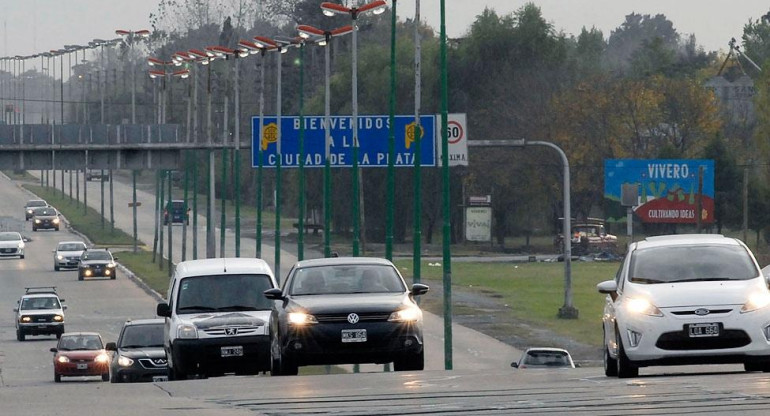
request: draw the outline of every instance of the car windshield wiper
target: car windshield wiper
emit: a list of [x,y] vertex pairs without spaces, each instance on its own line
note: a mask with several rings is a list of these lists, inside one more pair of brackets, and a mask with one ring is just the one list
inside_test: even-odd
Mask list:
[[178,310],[181,311],[197,310],[206,311],[217,311],[218,309],[213,307],[205,306],[201,306],[195,305],[193,306],[179,307]]
[[217,308],[218,311],[249,311],[256,310],[256,307],[252,306],[238,305],[231,305],[233,306],[229,306]]
[[725,277],[712,277],[708,278],[691,278],[672,281],[672,283],[687,282],[709,281],[726,281],[733,280],[733,279]]
[[631,282],[638,283],[653,284],[664,283],[668,283],[668,281],[663,281],[663,280],[648,278],[634,277],[630,279]]
[[119,347],[123,349],[128,349],[141,348],[148,347],[144,345],[124,345]]

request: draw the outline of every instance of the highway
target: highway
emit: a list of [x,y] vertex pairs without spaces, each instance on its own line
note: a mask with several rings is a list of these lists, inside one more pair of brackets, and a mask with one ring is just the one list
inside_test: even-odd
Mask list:
[[[229,376],[199,380],[137,384],[112,384],[86,378],[65,379],[59,385],[53,382],[52,354],[48,351],[57,342],[53,336],[30,336],[24,343],[15,339],[12,309],[26,286],[54,285],[66,302],[66,330],[87,330],[100,332],[106,342],[115,340],[121,325],[128,318],[153,317],[157,300],[121,273],[116,280],[77,281],[76,271],[53,272],[52,251],[57,241],[79,238],[65,230],[33,232],[23,218],[22,206],[31,196],[11,181],[0,176],[0,213],[7,225],[16,222],[31,238],[24,261],[14,258],[0,259],[0,326],[0,407],[3,415],[190,415],[296,415],[319,414],[356,415],[381,414],[580,414],[591,415],[627,413],[640,414],[766,414],[770,403],[770,376],[762,373],[743,373],[741,366],[642,368],[640,378],[621,380],[605,377],[601,368],[593,367],[570,370],[516,370],[508,364],[519,356],[517,351],[468,328],[454,326],[454,370],[443,371],[442,319],[429,315],[425,372],[383,372],[381,366],[364,366],[362,373],[288,377],[252,376]],[[115,183],[116,210],[130,199],[130,187]],[[98,182],[89,183],[89,203],[98,204]],[[152,232],[152,223],[142,216],[140,232]],[[130,221],[130,214],[116,212],[117,221]],[[151,207],[141,213],[151,217]],[[139,235],[146,242],[151,235]]]

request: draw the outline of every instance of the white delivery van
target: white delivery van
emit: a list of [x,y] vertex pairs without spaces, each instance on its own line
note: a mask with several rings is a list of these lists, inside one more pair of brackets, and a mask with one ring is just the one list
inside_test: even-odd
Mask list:
[[167,302],[158,304],[157,315],[165,317],[164,346],[167,356],[170,379],[182,380],[192,376],[204,377],[223,375],[227,373],[254,374],[270,370],[271,364],[269,323],[273,301],[265,298],[264,291],[277,286],[272,270],[264,260],[252,258],[215,258],[179,262],[176,268],[167,293]]

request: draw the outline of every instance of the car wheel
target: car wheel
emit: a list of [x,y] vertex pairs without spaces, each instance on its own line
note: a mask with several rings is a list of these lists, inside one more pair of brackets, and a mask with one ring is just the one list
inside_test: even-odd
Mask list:
[[638,377],[639,371],[639,367],[634,365],[627,357],[623,346],[621,337],[620,332],[616,328],[616,341],[618,345],[617,360],[617,374],[618,378],[629,378]]
[[78,276],[78,280],[80,281],[84,280],[83,276],[79,274]]
[[25,339],[25,335],[21,330],[18,330],[16,331],[17,335],[17,340],[20,341],[24,341]]
[[605,343],[603,358],[603,362],[605,375],[608,377],[616,377],[618,374],[618,369],[617,360],[611,357],[608,348]]
[[168,367],[168,376],[169,380],[185,380],[187,379],[187,375],[183,372],[177,370],[172,367]]
[[422,371],[424,368],[424,350],[417,354],[409,354],[405,356],[398,359],[394,360],[394,371]]
[[55,227],[55,231],[59,231],[59,227],[57,227],[59,226]]
[[280,375],[293,376],[298,375],[298,366],[295,360],[291,359],[287,357],[282,354],[280,360]]
[[60,267],[57,265],[55,265],[54,268],[55,271],[60,271]]
[[20,254],[20,259],[24,259],[25,257],[26,256],[22,254],[21,256]]
[[111,280],[115,280],[116,278],[116,273],[113,273],[110,278]]
[[56,334],[56,338],[59,339],[60,339],[62,335],[64,332],[64,327],[62,327]]
[[54,377],[54,381],[57,383],[60,383],[61,381],[61,375],[55,373]]
[[118,377],[116,373],[111,371],[111,375],[110,380],[111,383],[120,383],[120,379]]
[[33,232],[36,232],[37,230],[36,226],[35,228],[34,226],[32,229]]
[[103,382],[106,382],[110,380],[110,376],[109,372],[107,373],[102,374],[102,378],[101,376]]

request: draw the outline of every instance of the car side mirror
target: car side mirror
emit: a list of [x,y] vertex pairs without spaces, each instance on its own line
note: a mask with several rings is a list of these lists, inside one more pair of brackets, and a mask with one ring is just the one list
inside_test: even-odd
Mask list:
[[67,305],[62,305],[62,310],[67,310]]
[[56,253],[56,250],[52,250],[52,253]]
[[50,352],[56,353],[58,350],[57,348],[53,347],[51,349],[50,347]]
[[516,368],[518,368],[518,364],[517,362],[513,362],[509,365],[511,365],[511,367]]
[[171,311],[169,305],[166,303],[159,303],[156,308],[156,314],[159,316],[166,317],[170,317],[171,315]]
[[273,288],[265,291],[264,292],[265,297],[272,300],[283,300],[284,298],[283,294],[282,289],[278,288]]
[[580,368],[581,366],[582,365],[578,363],[574,363],[575,368]]
[[119,260],[119,257],[113,257],[114,262],[115,261]]
[[429,286],[422,284],[417,283],[419,284],[413,284],[412,287],[411,292],[413,296],[417,296],[422,295],[428,292],[429,290]]
[[14,308],[13,310],[14,312],[18,312],[20,310],[18,308]]
[[608,280],[597,284],[597,290],[601,293],[609,295],[614,302],[618,296],[617,291],[617,282],[614,280]]
[[117,347],[115,342],[108,342],[105,347],[106,350],[111,351],[117,351]]

